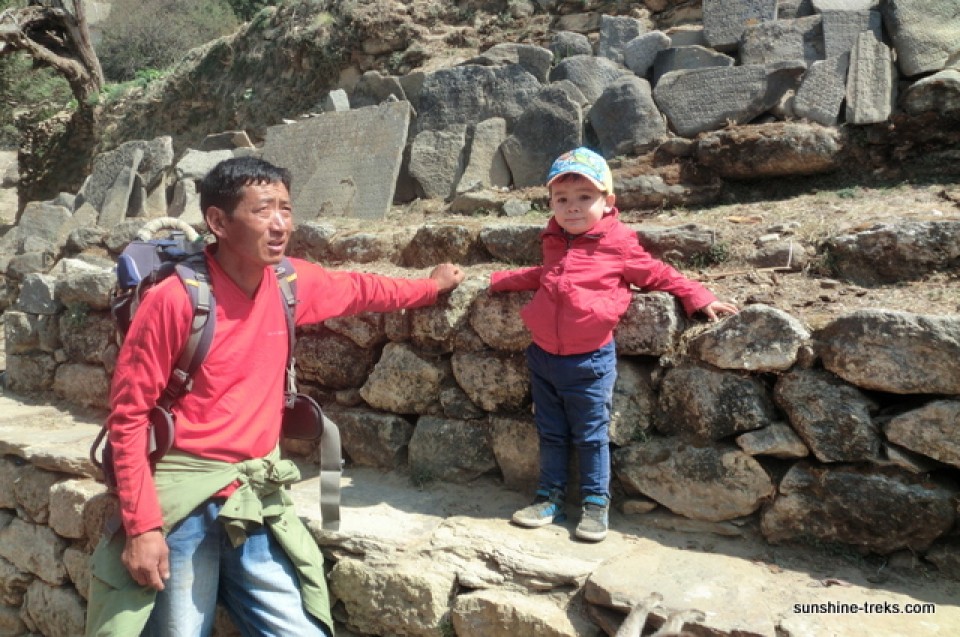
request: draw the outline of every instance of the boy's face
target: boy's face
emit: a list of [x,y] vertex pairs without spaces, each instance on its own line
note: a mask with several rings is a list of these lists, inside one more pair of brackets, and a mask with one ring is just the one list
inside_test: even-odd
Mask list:
[[575,174],[561,177],[550,186],[550,206],[558,225],[570,234],[577,235],[590,231],[603,216],[612,209],[615,203],[615,194],[603,194],[590,180]]

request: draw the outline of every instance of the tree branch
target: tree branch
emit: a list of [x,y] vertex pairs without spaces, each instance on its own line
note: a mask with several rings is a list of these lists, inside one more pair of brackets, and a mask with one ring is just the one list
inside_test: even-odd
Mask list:
[[82,108],[86,108],[91,98],[99,92],[104,82],[101,67],[91,42],[83,0],[73,0],[73,11],[68,10],[60,0],[42,3],[17,9],[8,9],[0,14],[0,56],[19,51],[25,52],[38,62],[51,67],[65,78]]

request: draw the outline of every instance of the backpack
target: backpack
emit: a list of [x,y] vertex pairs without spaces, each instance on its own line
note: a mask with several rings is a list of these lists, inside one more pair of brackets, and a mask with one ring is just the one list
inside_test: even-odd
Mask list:
[[[117,281],[110,300],[111,314],[117,330],[118,343],[123,341],[146,291],[172,275],[177,275],[189,297],[194,312],[189,336],[175,364],[167,385],[149,414],[148,459],[153,466],[170,450],[174,439],[175,419],[171,410],[176,401],[191,390],[193,378],[205,359],[213,340],[216,324],[216,306],[203,249],[205,244],[194,229],[179,219],[161,218],[148,222],[117,259]],[[320,463],[321,511],[324,528],[337,529],[339,525],[340,477],[342,466],[339,432],[337,426],[324,415],[319,405],[311,397],[297,392],[294,352],[295,338],[296,273],[291,262],[284,256],[275,269],[286,318],[289,342],[282,435],[287,438],[320,440]],[[101,470],[106,484],[113,491],[116,487],[112,449],[104,424],[90,448],[90,460]],[[152,239],[153,234],[162,229],[172,230],[166,239]]]

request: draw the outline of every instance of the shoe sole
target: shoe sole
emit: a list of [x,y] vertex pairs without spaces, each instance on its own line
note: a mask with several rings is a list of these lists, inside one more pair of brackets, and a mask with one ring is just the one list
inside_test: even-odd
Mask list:
[[584,531],[580,529],[575,529],[575,536],[580,539],[590,541],[597,542],[601,541],[605,539],[607,535],[607,531],[599,532],[594,532]]
[[550,518],[552,517],[546,517],[539,520],[526,520],[513,516],[510,520],[517,525],[526,528],[539,528],[551,524],[565,521],[567,515],[561,514]]

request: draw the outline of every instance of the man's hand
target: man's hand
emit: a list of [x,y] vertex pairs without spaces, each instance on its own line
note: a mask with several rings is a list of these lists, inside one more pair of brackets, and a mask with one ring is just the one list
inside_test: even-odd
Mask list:
[[450,263],[443,263],[435,267],[430,273],[429,278],[434,279],[438,284],[439,292],[442,293],[448,292],[454,289],[463,281],[465,274],[462,269],[455,265]]
[[165,538],[160,530],[152,530],[133,537],[127,537],[125,547],[121,556],[122,562],[134,580],[142,586],[148,586],[158,591],[164,590],[164,581],[170,577],[169,559],[169,551]]
[[719,316],[724,315],[734,315],[738,313],[738,309],[734,304],[718,301],[714,301],[699,310],[712,322],[717,321]]

